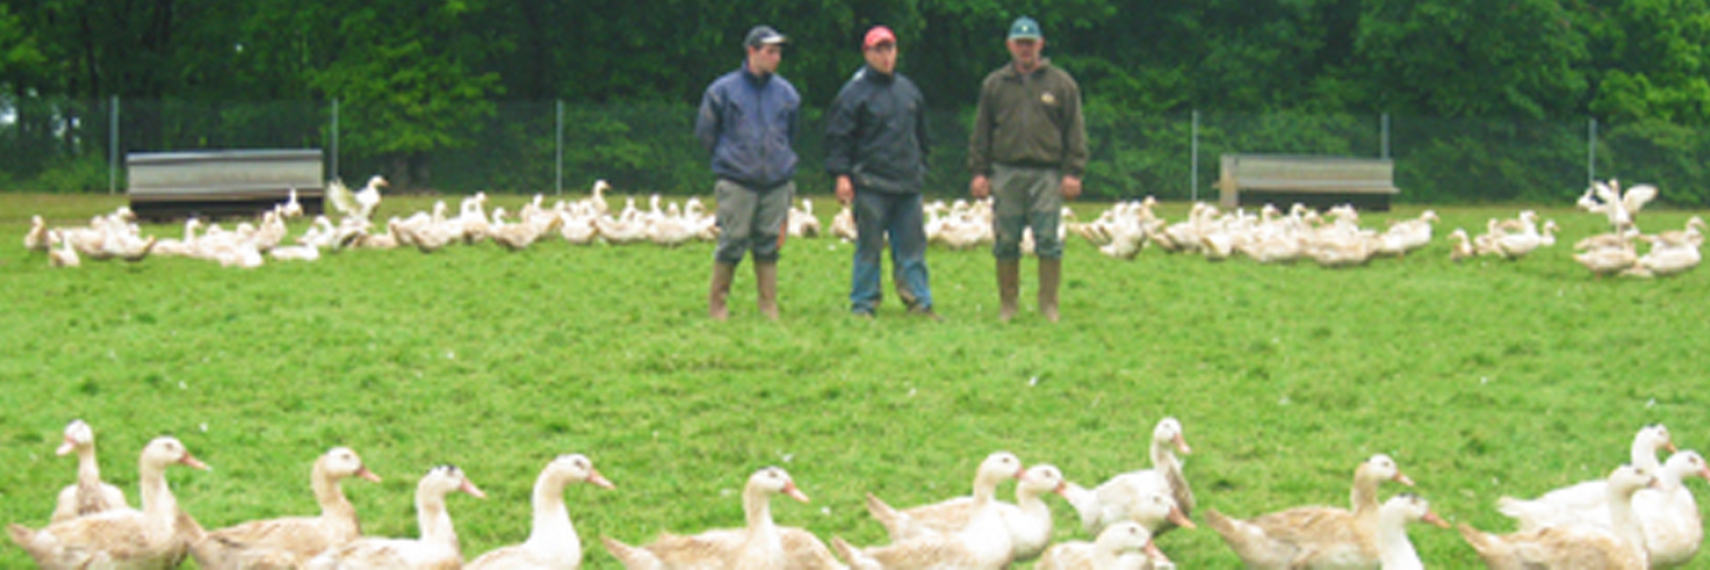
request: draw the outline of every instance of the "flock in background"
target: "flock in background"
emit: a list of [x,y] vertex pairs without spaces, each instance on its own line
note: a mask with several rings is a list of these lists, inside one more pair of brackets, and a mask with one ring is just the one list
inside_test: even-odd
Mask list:
[[[195,218],[186,220],[182,237],[143,236],[129,208],[94,217],[87,226],[51,227],[38,215],[23,239],[26,248],[44,253],[55,267],[77,267],[82,259],[139,261],[151,255],[199,258],[232,267],[255,268],[268,259],[314,261],[325,251],[414,247],[424,252],[490,241],[514,252],[553,238],[572,244],[654,244],[669,246],[716,239],[718,229],[713,214],[694,196],[681,204],[653,195],[644,210],[631,195],[616,212],[604,196],[610,185],[598,180],[586,198],[547,205],[540,193],[513,214],[500,207],[488,211],[488,197],[483,192],[461,199],[454,215],[442,199],[430,210],[374,222],[386,181],[377,175],[356,192],[336,180],[328,182],[327,200],[340,214],[339,221],[316,215],[308,229],[288,243],[287,219],[304,215],[295,193],[254,222],[240,222],[230,229]],[[1360,227],[1360,213],[1350,206],[1333,207],[1323,214],[1296,203],[1286,212],[1267,204],[1256,215],[1241,209],[1226,213],[1207,203],[1193,203],[1186,219],[1172,223],[1154,214],[1155,199],[1117,203],[1089,222],[1079,223],[1067,207],[1059,232],[1080,235],[1106,256],[1131,260],[1148,245],[1173,253],[1198,254],[1213,262],[1241,255],[1260,263],[1313,262],[1326,267],[1360,266],[1382,257],[1400,257],[1431,244],[1439,217],[1428,209],[1416,219],[1396,221],[1383,231]],[[1578,208],[1608,217],[1609,231],[1576,241],[1573,259],[1600,278],[1607,275],[1644,278],[1680,274],[1699,265],[1705,222],[1694,215],[1683,229],[1643,233],[1636,215],[1658,194],[1654,185],[1637,185],[1625,190],[1614,180],[1595,182],[1577,202]],[[1528,210],[1511,219],[1492,219],[1476,237],[1459,227],[1447,234],[1455,262],[1481,255],[1516,260],[1556,242],[1557,225]],[[931,202],[925,206],[927,240],[954,249],[968,249],[993,242],[990,199],[978,201]],[[789,212],[787,235],[811,238],[825,234],[809,199]],[[856,228],[848,205],[831,219],[830,235],[853,241]],[[1022,251],[1031,253],[1032,235],[1023,235]],[[1649,246],[1641,256],[1637,244]]]
[[[1024,465],[1016,455],[1000,451],[985,457],[975,472],[971,495],[899,510],[869,492],[866,509],[887,531],[890,544],[859,547],[833,535],[830,546],[808,530],[776,524],[769,503],[778,494],[806,503],[810,499],[784,470],[769,466],[751,474],[742,494],[745,525],[688,535],[665,533],[639,547],[602,535],[604,549],[629,569],[1001,569],[1030,559],[1041,569],[1159,569],[1176,567],[1154,541],[1176,529],[1194,529],[1195,498],[1178,455],[1190,453],[1180,421],[1167,417],[1157,423],[1148,447],[1153,467],[1115,475],[1094,489],[1079,487],[1051,464]],[[148,442],[139,459],[140,510],[130,507],[123,492],[101,481],[90,426],[73,420],[57,453],[79,457],[77,480],[60,491],[50,523],[37,531],[12,523],[8,534],[43,568],[175,568],[190,556],[204,569],[307,568],[311,569],[580,568],[585,553],[563,498],[569,485],[582,483],[614,489],[585,455],[555,457],[537,477],[532,496],[532,528],[524,542],[485,553],[465,563],[446,499],[453,492],[486,497],[462,470],[449,464],[431,468],[418,482],[416,499],[419,539],[363,537],[355,508],[342,493],[341,481],[354,477],[379,481],[351,448],[333,447],[313,464],[311,483],[321,515],[258,520],[210,531],[180,507],[164,477],[169,465],[208,469],[172,436]],[[1702,520],[1686,478],[1710,478],[1710,469],[1698,452],[1677,450],[1665,426],[1640,428],[1631,445],[1631,463],[1614,468],[1607,478],[1553,490],[1535,499],[1500,498],[1498,511],[1517,520],[1519,531],[1496,536],[1461,523],[1459,533],[1491,569],[1592,568],[1617,570],[1679,567],[1692,561],[1703,539]],[[1391,457],[1379,454],[1355,467],[1350,507],[1305,506],[1238,520],[1208,507],[1202,518],[1249,568],[1381,568],[1389,570],[1425,568],[1406,532],[1413,521],[1449,527],[1418,494],[1402,493],[1380,500],[1382,483],[1415,484]],[[1044,496],[1056,494],[1069,503],[1089,541],[1052,542],[1054,523]],[[997,499],[999,485],[1016,480],[1014,504]],[[1673,452],[1664,463],[1656,458],[1661,448]]]

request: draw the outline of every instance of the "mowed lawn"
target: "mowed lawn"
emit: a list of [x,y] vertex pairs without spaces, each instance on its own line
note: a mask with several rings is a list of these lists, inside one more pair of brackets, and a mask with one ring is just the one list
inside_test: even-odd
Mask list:
[[[1710,447],[1704,387],[1710,364],[1710,275],[1704,268],[1664,280],[1596,279],[1570,259],[1572,242],[1607,227],[1600,217],[1562,207],[1539,208],[1563,227],[1559,245],[1518,261],[1449,262],[1446,234],[1456,226],[1477,232],[1491,216],[1511,217],[1522,207],[1441,208],[1436,243],[1415,255],[1342,270],[1206,260],[1147,249],[1132,263],[1106,258],[1077,237],[1069,242],[1061,324],[1047,324],[1034,312],[1032,262],[1024,264],[1023,316],[1000,325],[988,250],[928,252],[941,324],[906,317],[892,296],[872,323],[846,316],[851,245],[825,238],[789,241],[781,271],[782,322],[758,319],[749,266],[738,272],[731,322],[703,318],[712,246],[574,246],[551,240],[514,254],[489,244],[441,251],[353,251],[244,271],[186,259],[86,263],[78,269],[56,269],[20,244],[31,213],[72,225],[122,204],[122,198],[0,195],[0,459],[0,518],[33,527],[45,524],[58,490],[75,479],[75,460],[52,454],[67,421],[83,417],[97,431],[104,477],[136,498],[136,453],[154,435],[173,433],[213,470],[171,469],[167,476],[184,509],[208,527],[316,510],[307,482],[310,463],[330,446],[350,445],[385,482],[344,484],[370,535],[415,536],[415,481],[434,464],[457,463],[490,497],[451,496],[449,504],[466,558],[526,538],[533,478],[556,453],[585,453],[618,488],[572,487],[565,496],[592,569],[620,567],[597,543],[601,535],[641,544],[663,530],[687,532],[741,525],[740,488],[750,473],[769,464],[785,467],[813,503],[775,502],[778,522],[873,545],[884,533],[861,506],[868,491],[904,507],[968,493],[974,467],[989,451],[1012,450],[1028,463],[1051,463],[1088,488],[1119,472],[1149,467],[1145,443],[1160,417],[1178,417],[1194,450],[1185,467],[1200,504],[1241,518],[1309,503],[1346,506],[1353,467],[1373,453],[1390,453],[1443,517],[1493,531],[1514,528],[1493,506],[1501,494],[1528,496],[1604,474],[1627,459],[1632,436],[1643,424],[1665,423],[1683,449]],[[1239,562],[1211,529],[1164,535],[1158,545],[1184,568],[1232,568]],[[1415,525],[1411,534],[1427,567],[1474,567],[1477,558],[1454,531]],[[1065,502],[1050,497],[1058,540],[1087,540]],[[1679,229],[1692,211],[1643,212],[1646,230]],[[420,197],[387,199],[379,215],[405,215],[432,203]],[[28,566],[26,553],[10,544],[0,548],[0,567]],[[1418,215],[1420,207],[1404,206],[1362,224]],[[494,202],[514,211],[524,196],[501,196]],[[823,198],[817,210],[827,224],[836,205]],[[178,226],[147,226],[144,232],[176,236]],[[1168,204],[1161,213],[1179,220],[1187,205]],[[1082,203],[1083,220],[1109,205]]]

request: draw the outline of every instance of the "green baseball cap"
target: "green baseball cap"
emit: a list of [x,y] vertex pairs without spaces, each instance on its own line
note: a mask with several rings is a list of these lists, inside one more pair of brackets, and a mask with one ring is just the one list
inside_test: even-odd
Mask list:
[[1042,33],[1039,24],[1030,17],[1024,16],[1015,20],[1012,24],[1009,31],[1007,39],[1011,40],[1026,39],[1037,40],[1042,38]]

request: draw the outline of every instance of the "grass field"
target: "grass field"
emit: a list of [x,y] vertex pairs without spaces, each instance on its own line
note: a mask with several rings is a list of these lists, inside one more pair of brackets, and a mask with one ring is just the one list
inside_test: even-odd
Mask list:
[[[385,481],[344,485],[371,535],[415,536],[412,490],[430,465],[456,462],[490,497],[449,499],[466,557],[526,538],[533,477],[556,453],[585,452],[618,489],[571,487],[566,496],[591,568],[619,567],[597,544],[600,535],[644,543],[661,530],[691,531],[741,525],[740,485],[757,467],[782,465],[814,502],[774,505],[778,522],[871,545],[884,533],[861,507],[866,491],[905,506],[967,493],[974,466],[991,450],[1011,450],[1029,463],[1050,462],[1089,488],[1116,473],[1149,466],[1144,443],[1161,416],[1179,417],[1194,451],[1185,464],[1200,505],[1241,517],[1307,504],[1346,505],[1353,468],[1372,453],[1390,453],[1444,518],[1504,532],[1513,526],[1493,508],[1500,494],[1528,496],[1605,473],[1626,459],[1633,433],[1646,423],[1664,422],[1682,448],[1706,448],[1710,273],[1700,269],[1671,280],[1597,280],[1569,259],[1573,240],[1602,230],[1602,218],[1564,208],[1541,209],[1562,225],[1561,244],[1518,262],[1450,263],[1441,235],[1520,208],[1439,208],[1438,242],[1419,254],[1346,270],[1206,260],[1148,250],[1132,263],[1105,258],[1076,238],[1068,248],[1061,324],[1047,324],[1032,311],[1032,263],[1024,264],[1023,315],[1008,326],[998,323],[990,253],[933,249],[928,255],[942,324],[906,318],[893,298],[870,323],[845,315],[851,246],[827,239],[790,241],[781,269],[783,321],[766,323],[753,312],[753,278],[745,264],[736,283],[731,322],[703,319],[711,247],[577,247],[550,241],[516,254],[488,244],[425,255],[412,250],[345,252],[311,263],[275,263],[247,272],[183,258],[112,262],[59,271],[19,244],[31,213],[70,225],[121,204],[116,198],[0,194],[0,391],[0,518],[37,528],[46,522],[57,489],[75,479],[75,460],[52,455],[66,421],[84,417],[97,431],[104,477],[135,497],[136,453],[155,434],[177,434],[213,471],[168,471],[183,507],[208,527],[316,510],[306,480],[311,461],[332,445],[351,445]],[[1233,568],[1240,564],[1212,530],[1169,533],[1158,544],[1184,568]],[[1477,559],[1455,532],[1417,525],[1410,533],[1428,567],[1471,568]],[[1050,498],[1060,539],[1085,539],[1064,502]],[[1645,212],[1646,229],[1680,228],[1691,211]],[[429,198],[396,199],[382,205],[382,216],[427,208]],[[0,568],[28,565],[22,549],[0,547]],[[1169,204],[1162,213],[1179,220],[1186,205]],[[1085,220],[1107,205],[1078,204]]]

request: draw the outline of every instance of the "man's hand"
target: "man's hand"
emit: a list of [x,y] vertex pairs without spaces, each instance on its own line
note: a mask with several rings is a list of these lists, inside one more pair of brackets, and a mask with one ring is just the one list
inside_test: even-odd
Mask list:
[[1063,197],[1067,200],[1074,200],[1082,193],[1082,182],[1080,177],[1068,175],[1064,175],[1061,184],[1061,190]]
[[984,175],[975,175],[970,182],[970,192],[973,198],[978,199],[982,199],[987,198],[990,194],[990,183],[988,178]]
[[836,177],[834,192],[837,198],[842,205],[850,205],[854,197],[854,190],[852,181],[848,175],[840,175]]

